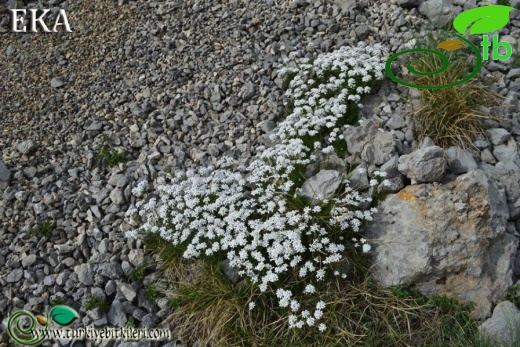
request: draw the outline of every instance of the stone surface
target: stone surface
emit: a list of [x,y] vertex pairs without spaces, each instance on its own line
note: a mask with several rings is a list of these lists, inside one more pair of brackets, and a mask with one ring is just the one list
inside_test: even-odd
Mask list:
[[469,151],[454,146],[447,149],[446,153],[448,160],[448,164],[450,171],[454,174],[461,174],[479,168],[475,160]]
[[427,183],[439,181],[442,177],[446,169],[447,163],[444,157],[444,152],[440,147],[432,145],[429,141],[424,141],[423,146],[410,154],[402,156],[399,159],[398,170],[405,175],[405,176],[418,183]]
[[301,194],[306,197],[313,200],[316,199],[322,200],[331,197],[336,191],[341,183],[342,178],[339,172],[334,170],[321,170],[314,176],[310,178],[302,185],[301,190]]
[[511,134],[506,130],[502,128],[495,128],[491,129],[485,130],[488,137],[492,144],[496,146],[504,143],[510,138]]
[[451,1],[449,0],[428,0],[421,3],[418,9],[420,13],[426,16],[432,24],[438,28],[441,28],[452,21],[456,16],[458,14]]
[[112,325],[118,327],[124,327],[127,323],[127,317],[123,306],[120,301],[116,300],[114,300],[111,305],[111,307],[107,315],[108,322]]
[[17,150],[22,154],[30,154],[36,147],[36,145],[34,141],[32,140],[28,140],[21,142],[16,145]]
[[396,143],[392,134],[376,127],[376,125],[372,120],[368,120],[358,127],[347,127],[344,133],[344,137],[347,143],[347,147],[350,154],[360,158],[367,163],[379,165],[383,164],[396,154]]
[[480,331],[485,335],[495,340],[496,343],[502,346],[512,346],[512,344],[516,339],[518,332],[518,326],[520,326],[520,311],[514,304],[509,301],[505,301],[498,303],[493,312],[493,315],[480,326]]
[[59,88],[63,86],[64,84],[65,83],[61,80],[57,78],[52,78],[51,81],[51,86],[54,88]]
[[405,188],[397,194],[389,195],[381,204],[367,232],[367,238],[373,247],[374,273],[378,281],[384,286],[401,285],[410,285],[425,295],[429,296],[440,294],[477,303],[472,316],[483,318],[490,315],[492,305],[502,298],[511,284],[512,266],[518,242],[517,238],[506,232],[508,216],[505,197],[481,170],[474,170],[445,185],[433,184],[413,185]]

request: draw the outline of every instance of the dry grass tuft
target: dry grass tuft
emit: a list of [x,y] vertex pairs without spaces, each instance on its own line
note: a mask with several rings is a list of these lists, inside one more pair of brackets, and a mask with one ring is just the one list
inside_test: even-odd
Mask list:
[[[464,148],[470,146],[477,135],[482,134],[488,122],[495,122],[499,119],[488,111],[501,105],[503,97],[486,86],[478,75],[467,82],[453,87],[438,89],[420,89],[422,106],[414,111],[414,124],[420,140],[428,136],[438,145],[445,148],[454,145]],[[428,76],[424,76],[411,74],[412,83],[420,85],[447,85],[463,79],[468,76],[475,65],[470,50],[463,50],[457,51],[442,51],[449,58],[450,64],[447,70],[442,73]],[[438,56],[423,52],[413,53],[410,62],[413,68],[420,72],[435,71],[441,68],[442,62]],[[431,35],[416,46],[433,49],[442,39],[434,39]]]

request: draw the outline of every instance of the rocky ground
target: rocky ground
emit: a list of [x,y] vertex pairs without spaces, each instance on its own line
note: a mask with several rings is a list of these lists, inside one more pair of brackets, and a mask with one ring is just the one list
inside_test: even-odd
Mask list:
[[[124,233],[131,228],[123,215],[136,202],[130,191],[142,180],[153,182],[163,173],[214,163],[221,156],[230,156],[243,163],[255,155],[255,147],[264,141],[263,134],[275,127],[273,121],[283,106],[282,80],[277,73],[291,52],[310,56],[363,40],[384,43],[394,52],[405,49],[414,37],[413,27],[427,18],[452,20],[454,14],[440,12],[433,6],[417,8],[419,1],[262,0],[112,1],[41,1],[33,6],[66,10],[73,33],[10,33],[6,9],[23,6],[22,2],[9,0],[0,5],[0,315],[0,332],[4,346],[10,343],[5,331],[8,313],[20,308],[42,315],[57,298],[78,311],[82,317],[79,325],[114,326],[158,327],[168,313],[165,300],[161,295],[148,301],[145,288],[152,283],[156,285],[150,256],[145,254],[142,244],[125,240]],[[479,152],[463,153],[454,150],[451,157],[470,168],[482,165],[495,173],[507,193],[512,221],[519,231],[520,173],[517,144],[520,140],[520,126],[518,122],[518,80],[520,69],[507,62],[489,62],[481,73],[499,78],[494,88],[506,97],[501,113],[509,121],[478,143]],[[419,147],[408,122],[410,107],[406,100],[409,90],[387,79],[376,94],[367,100],[364,116],[380,123],[396,140],[393,162],[371,163],[395,169],[401,157]],[[514,10],[510,24],[500,32],[517,47],[520,36],[520,16]],[[150,342],[80,342],[56,341],[48,345],[151,346]],[[107,314],[86,308],[90,296],[102,296],[110,308]],[[102,149],[107,153],[124,152],[126,161],[110,168]],[[449,3],[455,12],[474,6],[474,1],[431,1],[427,3]],[[145,268],[144,276],[135,275]]]

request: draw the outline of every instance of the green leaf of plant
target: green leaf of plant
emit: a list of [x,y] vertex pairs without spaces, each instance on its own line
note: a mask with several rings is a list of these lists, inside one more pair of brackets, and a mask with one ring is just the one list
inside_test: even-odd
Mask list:
[[49,315],[50,318],[57,323],[61,325],[67,325],[71,323],[74,319],[79,318],[79,314],[74,310],[67,306],[62,305],[58,306],[55,306],[51,311]]
[[474,8],[463,12],[456,17],[453,22],[453,25],[456,30],[463,35],[465,35],[467,28],[471,26],[470,30],[470,34],[482,34],[498,30],[504,27],[509,21],[509,12],[513,10],[513,7],[500,5],[491,5]]

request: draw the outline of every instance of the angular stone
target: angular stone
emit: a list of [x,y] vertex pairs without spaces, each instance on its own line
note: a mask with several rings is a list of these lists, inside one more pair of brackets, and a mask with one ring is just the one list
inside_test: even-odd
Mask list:
[[418,9],[420,13],[427,17],[432,24],[437,28],[441,28],[453,20],[453,19],[458,13],[455,8],[452,4],[450,0],[428,0],[421,3]]
[[256,85],[250,82],[248,82],[241,88],[240,93],[243,100],[246,101],[250,99],[255,95],[256,91]]
[[453,146],[446,150],[446,154],[448,158],[448,162],[450,170],[453,174],[461,174],[479,168],[471,153],[458,147]]
[[372,141],[368,142],[364,148],[361,154],[362,160],[370,164],[381,165],[393,157],[396,153],[396,141],[391,133],[382,131],[378,131]]
[[118,288],[124,296],[129,302],[132,302],[133,300],[137,295],[136,291],[134,289],[130,284],[121,282],[117,281],[119,282],[116,282]]
[[127,323],[127,317],[123,306],[119,300],[114,300],[112,303],[111,307],[107,315],[108,322],[112,325],[120,327],[124,327]]
[[136,267],[137,267],[144,263],[144,251],[141,249],[133,249],[131,250],[130,251],[128,257],[129,262]]
[[442,177],[446,168],[446,160],[442,148],[435,146],[431,146],[430,142],[425,140],[423,146],[410,154],[402,156],[399,159],[398,170],[407,177],[419,183],[427,183],[439,181]]
[[22,279],[24,271],[20,268],[17,268],[12,271],[6,276],[6,280],[8,283],[12,283],[20,281]]
[[78,280],[83,284],[87,286],[90,286],[94,284],[94,274],[92,270],[92,268],[90,264],[84,264],[86,263],[78,265],[74,269],[75,272],[78,276]]
[[410,286],[428,297],[441,294],[461,300],[474,302],[476,305],[472,315],[477,318],[484,318],[490,315],[492,306],[504,297],[512,282],[512,268],[519,239],[507,232],[508,214],[505,196],[481,170],[474,170],[445,185],[433,184],[414,185],[406,187],[398,193],[387,197],[380,205],[372,223],[368,225],[367,238],[373,247],[374,276],[384,286],[403,285]]
[[507,346],[512,346],[511,343],[516,340],[515,337],[517,333],[517,327],[520,326],[520,311],[514,304],[509,301],[502,301],[496,306],[491,317],[484,322],[480,327],[480,331],[485,335],[493,339],[497,342],[497,346],[506,343]]
[[395,115],[391,117],[385,125],[388,128],[392,130],[395,130],[403,128],[407,125],[406,124],[405,120],[401,117],[397,115]]
[[34,264],[36,262],[37,258],[38,257],[34,254],[30,254],[22,258],[21,262],[23,268],[27,268]]
[[494,129],[490,129],[486,130],[486,135],[487,133],[488,137],[492,144],[496,146],[505,143],[511,136],[511,134],[506,130],[502,128],[492,128]]
[[357,166],[352,172],[349,178],[348,178],[351,187],[357,190],[364,190],[369,188],[370,186],[367,173],[366,168],[362,166]]
[[0,161],[0,182],[8,182],[10,179],[11,173],[9,169],[7,167],[1,159]]
[[345,141],[347,142],[347,147],[350,154],[361,159],[370,164],[381,165],[387,161],[396,154],[396,142],[392,134],[376,127],[375,123],[371,120],[367,120],[359,127],[348,126],[344,132]]
[[63,86],[64,85],[63,81],[60,81],[62,80],[56,78],[52,78],[51,81],[51,86],[54,88],[58,88]]
[[517,149],[513,147],[505,145],[499,145],[498,147],[497,145],[493,151],[493,154],[497,159],[498,160],[502,162],[507,162],[509,161],[514,162],[518,161],[519,157]]
[[114,188],[110,194],[110,198],[112,202],[116,205],[123,205],[125,202],[124,194],[122,189],[120,188]]
[[399,157],[396,155],[389,160],[384,164],[381,166],[380,171],[386,172],[386,178],[392,178],[396,177],[400,175],[398,168]]
[[29,140],[18,143],[16,146],[17,150],[22,154],[28,154],[32,152],[32,151],[36,149],[36,145],[33,140]]
[[310,199],[318,199],[320,200],[327,199],[334,194],[341,184],[342,178],[339,172],[334,170],[322,170],[314,176],[310,178],[302,185],[301,192],[302,195]]

